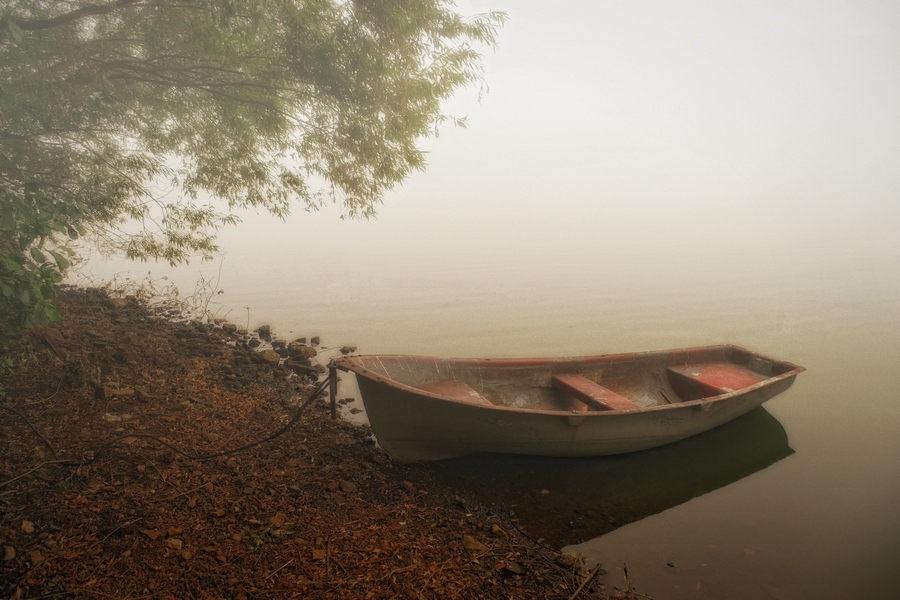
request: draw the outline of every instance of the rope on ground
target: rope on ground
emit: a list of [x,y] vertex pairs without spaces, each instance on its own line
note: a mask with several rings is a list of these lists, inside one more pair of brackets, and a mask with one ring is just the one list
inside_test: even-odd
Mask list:
[[[116,444],[124,440],[136,438],[152,440],[168,448],[174,452],[190,460],[203,461],[244,451],[272,440],[284,434],[295,425],[308,406],[319,397],[330,380],[326,377],[315,389],[307,400],[300,406],[292,419],[280,429],[265,438],[236,448],[199,456],[192,455],[159,438],[145,434],[130,434],[118,437],[110,441],[93,451],[93,457],[87,460],[65,459],[44,462],[40,465],[22,474],[4,482],[0,483],[0,489],[50,464],[73,466],[83,466],[92,464],[104,455]],[[19,416],[47,446],[55,458],[58,458],[56,451],[50,443],[21,412],[8,406],[0,405],[3,408]]]
[[53,446],[38,430],[23,413],[11,407],[4,405],[0,405],[1,408],[13,413],[22,419],[28,426],[42,441],[50,451],[55,459],[59,458]]

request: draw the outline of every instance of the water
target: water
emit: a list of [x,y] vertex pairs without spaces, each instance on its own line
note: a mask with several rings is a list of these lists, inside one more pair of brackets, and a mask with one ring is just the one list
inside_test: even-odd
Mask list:
[[334,206],[281,221],[246,212],[242,226],[221,232],[222,259],[175,270],[94,258],[82,271],[91,278],[165,276],[189,293],[200,276],[224,291],[210,306],[240,325],[271,324],[282,339],[320,334],[326,345],[356,344],[363,353],[403,353],[469,357],[568,356],[733,343],[807,367],[791,389],[737,423],[681,444],[626,458],[566,462],[498,457],[423,467],[503,509],[517,511],[523,528],[607,566],[606,584],[620,585],[623,562],[642,591],[656,598],[895,598],[900,596],[900,248],[900,76],[892,63],[900,51],[896,6],[781,3],[746,4],[578,3],[476,2],[461,9],[505,8],[512,18],[486,68],[491,91],[480,106],[463,97],[456,104],[472,116],[469,131],[446,131],[428,144],[430,166],[389,196],[373,222],[341,222]]

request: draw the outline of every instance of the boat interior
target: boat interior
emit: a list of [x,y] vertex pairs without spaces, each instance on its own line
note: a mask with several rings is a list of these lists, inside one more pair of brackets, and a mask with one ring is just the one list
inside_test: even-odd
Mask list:
[[636,410],[714,397],[744,389],[796,368],[796,365],[773,360],[734,346],[715,347],[621,355],[610,355],[573,359],[477,359],[460,360],[405,356],[351,356],[345,364],[360,375],[388,380],[454,401],[483,406],[501,406],[521,409],[576,412]]

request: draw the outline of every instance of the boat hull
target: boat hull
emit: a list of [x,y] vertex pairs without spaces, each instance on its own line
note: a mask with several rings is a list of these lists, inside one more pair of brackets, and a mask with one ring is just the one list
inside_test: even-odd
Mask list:
[[[430,461],[483,452],[566,457],[611,455],[638,451],[670,443],[704,432],[746,413],[789,388],[802,367],[769,359],[731,345],[698,349],[566,359],[492,361],[435,359],[418,357],[350,357],[336,362],[335,367],[355,372],[369,421],[380,446],[394,459],[405,462]],[[550,382],[557,373],[582,373],[636,400],[631,410],[589,410],[553,388]],[[743,389],[716,389],[713,396],[690,398],[691,391],[674,380],[673,373],[711,364],[752,373],[755,381]],[[468,383],[491,402],[479,404],[424,390],[442,378]]]

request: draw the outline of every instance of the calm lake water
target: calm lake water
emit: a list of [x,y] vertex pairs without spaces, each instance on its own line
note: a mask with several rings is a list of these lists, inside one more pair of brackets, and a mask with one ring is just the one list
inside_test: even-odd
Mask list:
[[659,600],[686,598],[900,598],[900,239],[900,94],[898,12],[894,5],[818,3],[815,11],[798,3],[591,3],[475,2],[460,5],[463,10],[503,9],[511,15],[497,52],[488,54],[486,76],[492,90],[479,105],[462,98],[457,105],[471,116],[468,131],[450,130],[428,143],[430,167],[387,197],[376,221],[342,222],[334,206],[281,221],[247,212],[241,226],[221,231],[222,258],[174,270],[95,257],[81,269],[88,280],[164,278],[190,293],[201,276],[221,291],[211,307],[240,325],[271,324],[281,339],[320,334],[326,346],[357,345],[361,353],[399,353],[473,357],[573,356],[732,343],[807,367],[790,390],[739,421],[680,444],[624,458],[568,461],[498,457],[459,460],[423,467],[485,502],[516,513],[524,529],[607,567],[604,583],[621,586],[624,562],[639,590]]

